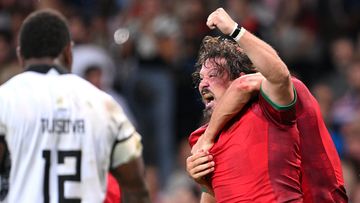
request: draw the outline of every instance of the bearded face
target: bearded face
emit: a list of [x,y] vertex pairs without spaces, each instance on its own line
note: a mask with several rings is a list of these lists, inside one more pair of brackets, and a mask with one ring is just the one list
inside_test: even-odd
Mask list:
[[207,120],[210,118],[214,108],[219,100],[223,95],[231,83],[229,75],[227,71],[223,68],[218,65],[226,62],[222,59],[207,59],[202,66],[200,73],[199,93],[200,92],[202,99],[205,106],[204,111],[204,119]]

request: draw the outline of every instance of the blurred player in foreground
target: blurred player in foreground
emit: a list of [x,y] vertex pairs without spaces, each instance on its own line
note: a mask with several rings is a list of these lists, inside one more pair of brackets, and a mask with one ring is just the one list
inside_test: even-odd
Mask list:
[[148,192],[144,180],[144,167],[142,159],[142,149],[141,138],[124,114],[122,110],[111,97],[84,80],[70,73],[72,62],[71,38],[65,19],[60,13],[52,10],[41,10],[33,13],[24,21],[20,31],[18,53],[19,61],[25,72],[16,76],[0,87],[0,137],[2,141],[0,145],[0,158],[3,158],[7,146],[10,153],[11,160],[10,185],[7,201],[12,203],[23,202],[103,202],[106,194],[107,174],[109,169],[122,186],[123,198],[128,202],[149,202]]

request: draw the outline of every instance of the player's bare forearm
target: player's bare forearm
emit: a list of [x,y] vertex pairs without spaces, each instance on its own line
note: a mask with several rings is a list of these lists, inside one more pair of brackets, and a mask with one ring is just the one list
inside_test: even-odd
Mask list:
[[249,32],[245,32],[238,42],[255,66],[260,73],[267,79],[263,81],[262,87],[263,91],[268,95],[271,100],[280,105],[287,105],[293,101],[294,97],[291,80],[290,73],[287,67],[284,63],[280,58],[272,47]]
[[151,202],[144,178],[144,165],[143,161],[141,157],[140,157],[129,161],[129,162],[118,167],[112,171],[112,173],[116,179],[117,179],[122,190],[122,195],[124,202],[129,203],[149,203]]
[[[286,105],[292,102],[294,98],[294,95],[289,71],[286,65],[280,58],[274,49],[269,45],[265,42],[249,32],[245,31],[238,41],[237,41],[244,51],[248,56],[258,71],[263,74],[266,79],[263,83],[262,87],[264,92],[269,96],[271,100],[280,105]],[[216,27],[222,32],[227,35],[231,33],[234,28],[236,24],[231,17],[227,14],[225,10],[220,8],[215,11],[209,15],[207,24],[212,30]]]
[[[249,92],[248,94],[242,91],[236,91],[236,88],[232,88],[230,87],[224,94],[223,96],[215,108],[213,112],[208,126],[205,132],[202,136],[204,136],[203,141],[213,143],[216,137],[216,136],[229,120],[231,120],[245,105],[248,100],[249,99],[244,99],[247,101],[243,101],[244,97],[248,97]],[[206,150],[210,150],[203,147],[202,148],[202,149]],[[245,96],[243,97],[240,96]]]
[[236,115],[245,105],[249,101],[250,97],[250,93],[242,90],[235,84],[237,83],[233,83],[227,90],[219,102],[216,106],[211,117],[209,124],[204,134],[205,136],[209,136],[213,141],[215,137],[228,121]]

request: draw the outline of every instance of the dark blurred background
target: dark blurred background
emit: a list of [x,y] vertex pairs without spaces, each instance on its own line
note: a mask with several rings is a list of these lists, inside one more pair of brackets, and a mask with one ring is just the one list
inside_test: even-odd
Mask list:
[[218,7],[222,7],[241,25],[273,46],[288,66],[292,73],[304,81],[319,101],[323,115],[343,163],[343,170],[348,194],[352,202],[360,202],[360,0],[173,0],[0,0],[0,84],[22,71],[16,60],[17,33],[22,22],[29,13],[39,8],[52,8],[60,11],[67,17],[74,42],[74,59],[73,72],[85,78],[114,97],[123,107],[126,113],[143,136],[144,154],[147,170],[146,174],[153,201],[157,203],[190,203],[199,201],[199,189],[186,174],[184,167],[186,157],[190,154],[187,138],[191,131],[198,127],[203,107],[196,90],[192,86],[191,77],[201,40],[205,35],[216,34],[205,26],[207,16]]

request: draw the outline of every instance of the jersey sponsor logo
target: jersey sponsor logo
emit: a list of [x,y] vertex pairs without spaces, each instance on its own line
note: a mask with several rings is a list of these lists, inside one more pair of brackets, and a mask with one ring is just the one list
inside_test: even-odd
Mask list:
[[69,119],[52,119],[42,118],[41,121],[41,132],[44,133],[51,133],[66,134],[70,133],[83,134],[85,133],[85,121],[82,119],[71,120]]

